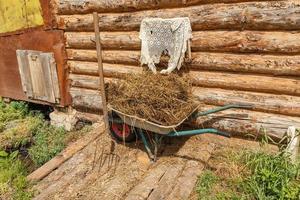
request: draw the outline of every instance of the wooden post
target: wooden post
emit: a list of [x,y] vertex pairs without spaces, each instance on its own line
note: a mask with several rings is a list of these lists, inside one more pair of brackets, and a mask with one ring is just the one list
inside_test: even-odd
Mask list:
[[98,13],[94,11],[93,16],[94,25],[95,35],[95,39],[97,51],[98,65],[99,80],[100,86],[103,112],[104,117],[105,129],[107,132],[109,129],[109,127],[108,112],[106,98],[104,80],[103,66],[102,59],[102,52],[100,40],[99,21]]

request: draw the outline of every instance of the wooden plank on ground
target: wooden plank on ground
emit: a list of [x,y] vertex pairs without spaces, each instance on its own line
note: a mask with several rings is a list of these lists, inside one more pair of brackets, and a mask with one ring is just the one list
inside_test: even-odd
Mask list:
[[187,200],[192,192],[194,188],[197,181],[198,177],[201,173],[205,167],[203,163],[191,160],[187,161],[186,165],[180,177],[178,177],[177,182],[176,180],[175,186],[172,190],[172,191],[167,198],[163,198],[166,200]]
[[156,186],[161,178],[162,178],[168,169],[169,166],[165,164],[160,164],[154,169],[150,171],[151,172],[147,174],[145,178],[130,191],[129,192],[126,197],[125,200],[143,200],[147,198]]
[[151,193],[148,197],[147,200],[152,200],[165,199],[172,190],[176,181],[177,177],[180,176],[181,173],[184,167],[184,164],[182,163],[180,163],[178,164],[169,165],[171,166],[169,168],[156,185],[156,187]]

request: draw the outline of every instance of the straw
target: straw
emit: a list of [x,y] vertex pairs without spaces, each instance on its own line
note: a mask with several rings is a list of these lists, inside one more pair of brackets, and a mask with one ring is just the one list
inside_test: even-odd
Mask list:
[[140,74],[133,74],[125,75],[123,80],[116,82],[112,82],[106,85],[108,102],[113,108],[129,115],[133,115],[158,124],[167,126],[179,123],[182,120],[198,106],[193,100],[191,82],[187,75],[183,76],[175,74],[164,75],[158,74],[153,74],[148,72],[144,72]]

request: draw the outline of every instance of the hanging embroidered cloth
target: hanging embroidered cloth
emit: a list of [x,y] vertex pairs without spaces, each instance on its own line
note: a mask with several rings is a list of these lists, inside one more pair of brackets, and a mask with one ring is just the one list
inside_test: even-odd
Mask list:
[[150,69],[156,74],[156,69],[155,64],[159,64],[162,53],[168,54],[170,57],[167,69],[160,72],[163,73],[168,73],[172,72],[175,68],[180,69],[187,49],[187,45],[188,41],[192,38],[192,31],[189,18],[187,17],[181,18],[164,19],[160,18],[146,18],[141,22],[140,33],[139,37],[142,41],[141,54],[141,64],[147,64]]

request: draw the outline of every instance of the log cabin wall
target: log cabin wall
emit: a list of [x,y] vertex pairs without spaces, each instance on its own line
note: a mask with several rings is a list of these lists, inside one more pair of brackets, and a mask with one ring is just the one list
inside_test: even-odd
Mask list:
[[267,1],[235,0],[115,0],[111,1],[103,0],[55,0],[58,24],[59,28],[64,30],[70,74],[69,78],[71,86],[70,90],[74,107],[99,110],[101,99],[98,92],[97,61],[94,39],[92,11],[98,12],[100,19],[101,42],[104,50],[103,57],[105,74],[106,78],[116,78],[123,73],[137,73],[142,70],[139,66],[140,42],[138,35],[140,23],[144,17],[160,17],[164,18],[181,17],[190,17],[193,31],[192,48],[192,62],[186,66],[189,70],[194,82],[194,92],[198,99],[209,107],[233,103],[251,103],[255,105],[253,111],[243,110],[236,110],[227,112],[198,120],[198,124],[215,127],[238,134],[260,134],[264,132],[277,138],[282,137],[289,125],[300,127],[300,0]]

